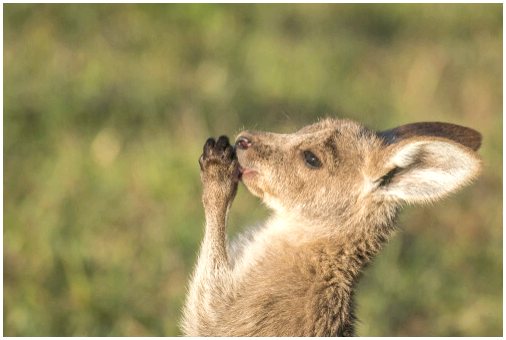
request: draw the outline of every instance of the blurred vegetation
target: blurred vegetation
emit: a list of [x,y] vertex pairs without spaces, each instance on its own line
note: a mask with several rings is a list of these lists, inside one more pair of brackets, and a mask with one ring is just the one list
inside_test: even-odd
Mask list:
[[[400,218],[401,231],[365,273],[357,293],[359,318],[358,335],[502,335],[502,4],[457,5],[211,5],[54,5],[4,4],[4,336],[39,336],[180,335],[177,324],[186,286],[204,228],[197,160],[203,143],[209,135],[234,134],[245,127],[282,132],[291,131],[326,115],[356,119],[377,130],[415,121],[447,121],[472,127],[483,133],[484,175],[473,185],[434,206],[407,208]],[[241,186],[232,210],[230,234],[240,232],[239,226],[258,223],[269,212]]]

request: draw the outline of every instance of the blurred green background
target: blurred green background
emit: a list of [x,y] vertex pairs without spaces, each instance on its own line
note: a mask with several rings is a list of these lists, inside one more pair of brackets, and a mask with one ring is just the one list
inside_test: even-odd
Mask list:
[[[4,4],[4,336],[40,336],[179,335],[178,322],[187,282],[203,232],[203,209],[200,202],[199,157],[204,140],[211,135],[226,134],[233,136],[244,127],[287,133],[326,115],[353,118],[376,130],[416,121],[447,121],[472,127],[484,134],[482,150],[485,167],[481,179],[452,197],[431,206],[406,208],[400,218],[401,230],[364,274],[357,293],[358,335],[389,335],[502,335],[502,4],[452,5],[53,5]],[[230,235],[236,234],[243,226],[261,221],[269,212],[241,186],[231,212]]]

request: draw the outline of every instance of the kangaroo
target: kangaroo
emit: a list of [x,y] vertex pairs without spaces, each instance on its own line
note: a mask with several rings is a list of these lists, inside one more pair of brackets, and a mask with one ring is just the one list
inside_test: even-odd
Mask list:
[[[239,134],[233,147],[226,136],[207,140],[199,160],[203,187],[202,199],[205,211],[205,232],[197,262],[189,287],[181,324],[184,334],[196,336],[354,336],[354,289],[360,277],[361,270],[373,259],[395,230],[395,222],[399,209],[406,204],[433,202],[463,187],[477,177],[481,168],[481,161],[476,152],[481,144],[481,134],[472,129],[447,123],[431,122],[409,124],[378,133],[350,120],[325,118],[292,134],[245,131]],[[253,195],[259,197],[272,211],[272,216],[261,226],[248,231],[229,246],[226,237],[227,216],[240,180]]]

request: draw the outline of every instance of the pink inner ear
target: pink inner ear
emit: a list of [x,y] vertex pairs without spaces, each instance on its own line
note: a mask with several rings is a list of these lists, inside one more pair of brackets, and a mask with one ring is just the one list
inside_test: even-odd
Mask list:
[[388,130],[376,133],[381,138],[388,144],[393,144],[405,139],[418,136],[429,136],[446,138],[470,148],[476,151],[480,148],[482,137],[480,133],[470,128],[465,127],[449,123],[435,122],[423,122],[404,125]]

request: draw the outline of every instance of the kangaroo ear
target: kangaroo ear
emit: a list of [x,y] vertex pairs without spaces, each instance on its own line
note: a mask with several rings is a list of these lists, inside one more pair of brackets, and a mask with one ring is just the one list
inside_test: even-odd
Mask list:
[[465,133],[454,135],[450,138],[433,134],[427,135],[421,135],[401,129],[402,133],[393,139],[393,143],[387,144],[380,172],[375,182],[378,192],[392,199],[410,203],[430,202],[441,198],[450,193],[455,191],[469,183],[478,175],[481,167],[481,161],[478,156],[473,150],[479,147],[482,135],[471,129],[459,127],[460,132],[465,131],[460,128],[472,131],[470,135]]

